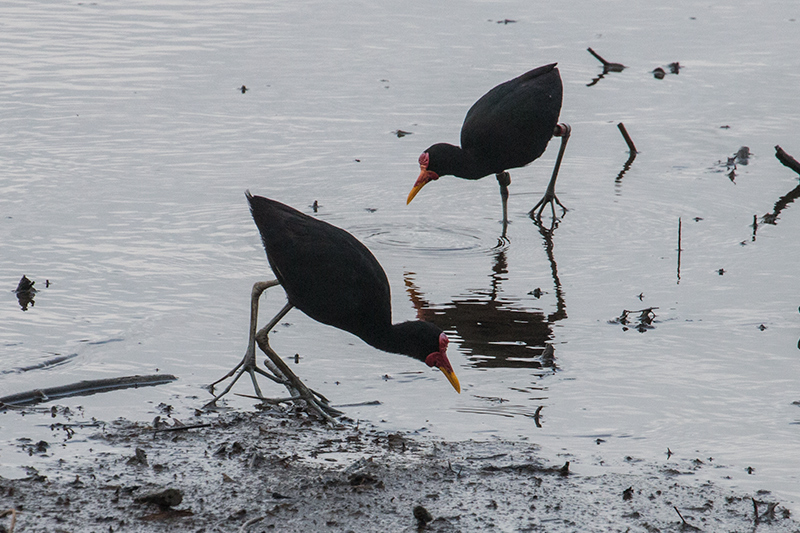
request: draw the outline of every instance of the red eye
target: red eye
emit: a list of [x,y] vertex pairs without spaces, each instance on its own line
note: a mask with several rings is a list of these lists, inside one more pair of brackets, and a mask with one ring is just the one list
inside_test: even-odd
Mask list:
[[420,156],[419,159],[419,163],[421,167],[425,167],[426,169],[429,164],[429,155],[427,152],[423,152]]

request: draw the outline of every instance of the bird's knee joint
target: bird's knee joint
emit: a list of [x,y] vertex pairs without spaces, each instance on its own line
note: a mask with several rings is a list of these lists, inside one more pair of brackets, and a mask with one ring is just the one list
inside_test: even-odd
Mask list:
[[572,129],[570,125],[566,123],[558,123],[555,128],[553,134],[555,137],[559,137],[568,138],[571,133],[571,129]]

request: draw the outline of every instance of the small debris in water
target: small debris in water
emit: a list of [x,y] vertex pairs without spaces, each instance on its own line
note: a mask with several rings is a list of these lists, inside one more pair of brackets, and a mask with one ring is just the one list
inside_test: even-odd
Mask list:
[[394,134],[399,138],[401,138],[407,135],[410,135],[414,133],[412,132],[406,131],[398,129],[392,132]]
[[36,289],[33,287],[36,282],[31,280],[25,275],[23,275],[19,282],[17,287],[15,291],[16,293],[23,292],[36,292]]
[[34,298],[37,291],[34,287],[35,281],[30,280],[26,275],[23,275],[19,282],[17,287],[14,292],[15,292],[20,306],[23,311],[28,311],[28,306],[32,307],[35,305]]
[[413,514],[416,519],[418,523],[418,526],[422,527],[433,520],[433,516],[431,514],[426,508],[421,505],[417,505],[413,510]]
[[656,79],[662,79],[664,78],[666,74],[663,68],[659,67],[658,67],[652,71],[653,74]]
[[748,146],[743,146],[735,153],[736,163],[743,165],[748,166],[749,158],[752,154]]
[[237,90],[240,90],[242,94],[244,94],[249,90],[244,84]]
[[650,329],[654,329],[653,322],[656,316],[654,312],[659,307],[651,307],[635,311],[628,310],[624,310],[620,316],[607,322],[610,324],[623,324],[623,331],[628,331],[628,325],[632,323],[628,315],[635,313],[639,313],[638,322],[632,325],[636,330],[642,333]]
[[128,465],[136,465],[147,466],[148,464],[146,452],[141,448],[135,448],[135,455],[129,458],[127,462]]

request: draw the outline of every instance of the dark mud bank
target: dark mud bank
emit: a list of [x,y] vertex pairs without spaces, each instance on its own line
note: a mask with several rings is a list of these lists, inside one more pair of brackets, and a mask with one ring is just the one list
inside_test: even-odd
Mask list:
[[[445,442],[407,434],[388,434],[360,424],[332,430],[302,416],[284,413],[240,412],[199,415],[192,428],[158,427],[121,420],[106,426],[91,437],[112,451],[56,462],[24,479],[0,479],[0,510],[15,509],[16,532],[66,532],[169,531],[173,532],[450,531],[757,531],[796,532],[800,526],[768,493],[737,494],[692,476],[706,465],[671,461],[668,466],[634,462],[629,474],[582,475],[579,467],[565,465],[563,458],[541,458],[535,445],[503,441],[481,442]],[[12,515],[0,519],[0,531],[10,531]]]

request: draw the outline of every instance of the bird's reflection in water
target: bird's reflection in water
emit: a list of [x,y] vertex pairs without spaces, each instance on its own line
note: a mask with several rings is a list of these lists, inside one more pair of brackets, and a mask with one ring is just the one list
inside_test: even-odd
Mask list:
[[453,331],[461,340],[461,348],[475,368],[528,368],[540,375],[552,373],[556,368],[552,347],[548,347],[553,335],[552,330],[553,324],[567,316],[562,290],[553,253],[552,230],[539,225],[539,229],[544,239],[544,245],[551,267],[555,289],[556,311],[548,315],[542,309],[526,307],[525,298],[504,296],[501,284],[509,277],[505,246],[496,249],[488,287],[484,289],[474,289],[446,304],[435,304],[427,301],[422,291],[414,284],[414,272],[407,272],[404,277],[407,291],[420,319],[430,321],[447,331]]

